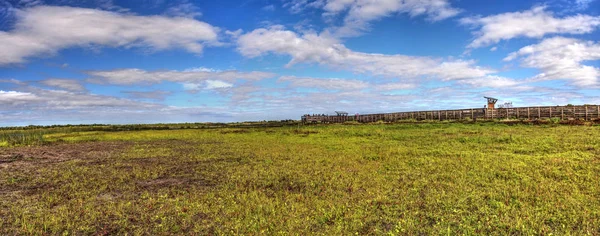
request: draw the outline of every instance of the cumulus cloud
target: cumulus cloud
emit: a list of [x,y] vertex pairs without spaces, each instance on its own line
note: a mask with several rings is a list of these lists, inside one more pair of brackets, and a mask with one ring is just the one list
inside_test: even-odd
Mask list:
[[600,85],[600,68],[582,64],[586,61],[600,60],[600,43],[570,38],[558,37],[553,37],[542,41],[538,44],[530,45],[508,55],[503,61],[510,61],[521,58],[522,66],[539,69],[543,72],[531,79],[534,81],[563,79],[572,81],[574,85],[582,87],[596,87]]
[[41,81],[41,83],[48,86],[66,90],[71,91],[77,92],[86,91],[86,89],[79,81],[70,79],[61,79],[51,78],[53,79],[48,79]]
[[378,76],[391,77],[407,79],[424,77],[445,80],[465,79],[477,77],[482,77],[495,72],[494,70],[479,67],[475,65],[475,61],[469,60],[445,60],[438,58],[411,56],[397,54],[393,55],[355,52],[347,48],[336,39],[325,34],[318,35],[313,33],[299,35],[291,31],[286,30],[281,26],[257,29],[241,36],[238,40],[238,51],[243,55],[250,58],[272,53],[291,56],[291,60],[287,66],[291,66],[297,63],[316,63],[330,67],[344,69],[359,73],[363,73]]
[[537,6],[528,11],[504,13],[485,17],[468,17],[460,20],[461,24],[469,25],[480,29],[474,33],[476,37],[468,46],[470,48],[477,48],[495,44],[502,40],[508,40],[519,37],[540,38],[549,34],[581,34],[590,33],[600,26],[600,17],[580,14],[561,18],[554,16],[552,12],[546,10],[546,6]]
[[459,14],[461,10],[452,7],[448,0],[318,0],[314,1],[302,0],[293,0],[285,4],[292,12],[299,12],[306,8],[319,8],[323,10],[325,17],[333,17],[343,13],[347,13],[344,18],[344,24],[334,30],[336,35],[341,36],[353,36],[358,34],[368,28],[370,22],[395,14],[407,14],[413,17],[425,15],[432,21],[437,21],[449,18]]
[[195,84],[208,81],[208,80],[217,81],[224,81],[230,83],[234,82],[238,80],[255,81],[269,78],[275,76],[271,73],[254,71],[252,72],[226,71],[217,71],[206,68],[196,68],[182,71],[169,70],[165,71],[148,71],[140,69],[123,69],[100,71],[88,71],[85,73],[92,77],[89,81],[97,83],[104,83],[120,85],[145,84],[156,84],[167,81],[188,84]]
[[94,9],[48,6],[38,6],[16,11],[17,20],[11,31],[0,31],[0,65],[23,63],[28,57],[53,55],[62,49],[73,47],[102,46],[108,47],[141,48],[152,51],[181,48],[193,53],[201,53],[205,45],[218,44],[218,35],[219,29],[203,22],[188,18],[160,16],[138,16]]

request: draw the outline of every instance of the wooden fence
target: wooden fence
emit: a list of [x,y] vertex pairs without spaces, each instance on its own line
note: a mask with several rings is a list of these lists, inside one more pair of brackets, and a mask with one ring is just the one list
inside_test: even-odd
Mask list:
[[494,119],[520,119],[529,120],[557,118],[563,120],[573,119],[580,120],[593,120],[600,119],[600,105],[582,105],[580,106],[553,106],[531,107],[501,108],[489,109],[483,108],[479,108],[452,110],[439,110],[425,111],[403,112],[374,114],[354,115],[344,116],[312,115],[306,115],[302,117],[302,122],[313,123],[317,122],[326,123],[340,123],[348,121],[367,122],[385,121],[390,122],[413,119],[414,120],[462,120],[467,119],[476,120],[481,119],[485,120]]

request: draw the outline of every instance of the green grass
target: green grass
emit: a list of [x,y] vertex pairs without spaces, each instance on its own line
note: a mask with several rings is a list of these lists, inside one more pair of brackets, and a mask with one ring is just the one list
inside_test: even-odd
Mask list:
[[553,234],[600,235],[600,126],[517,125],[511,126],[494,123],[463,124],[451,123],[409,124],[336,125],[265,128],[232,128],[109,132],[97,131],[54,133],[44,135],[45,146],[2,148],[0,154],[10,155],[0,169],[0,234],[121,234],[126,232],[134,234],[314,234],[337,235],[360,234],[452,234]]

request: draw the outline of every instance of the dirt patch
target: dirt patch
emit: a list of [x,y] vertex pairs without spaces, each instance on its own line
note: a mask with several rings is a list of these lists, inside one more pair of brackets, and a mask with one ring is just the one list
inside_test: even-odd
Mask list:
[[122,150],[132,144],[131,142],[86,142],[84,143],[61,143],[54,145],[49,145],[25,147],[19,147],[0,149],[0,169],[4,168],[19,167],[21,168],[34,165],[40,165],[59,162],[76,159],[94,159],[94,161],[102,160],[110,157],[116,150]]
[[21,160],[24,158],[24,155],[19,153],[13,153],[11,154],[6,154],[0,155],[0,164],[4,163],[8,163],[16,161]]

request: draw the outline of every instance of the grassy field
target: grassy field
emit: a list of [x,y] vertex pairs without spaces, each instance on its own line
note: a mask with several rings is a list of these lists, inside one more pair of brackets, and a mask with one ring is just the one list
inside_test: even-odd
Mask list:
[[258,128],[230,128],[173,130],[46,132],[42,130],[28,131],[33,141],[9,142],[8,137],[19,138],[14,131],[5,134],[4,147],[0,147],[0,234],[153,234],[314,234],[335,235],[364,234],[437,235],[474,234],[515,235],[548,234],[600,235],[600,126],[530,125],[435,123],[403,124],[342,125]]

